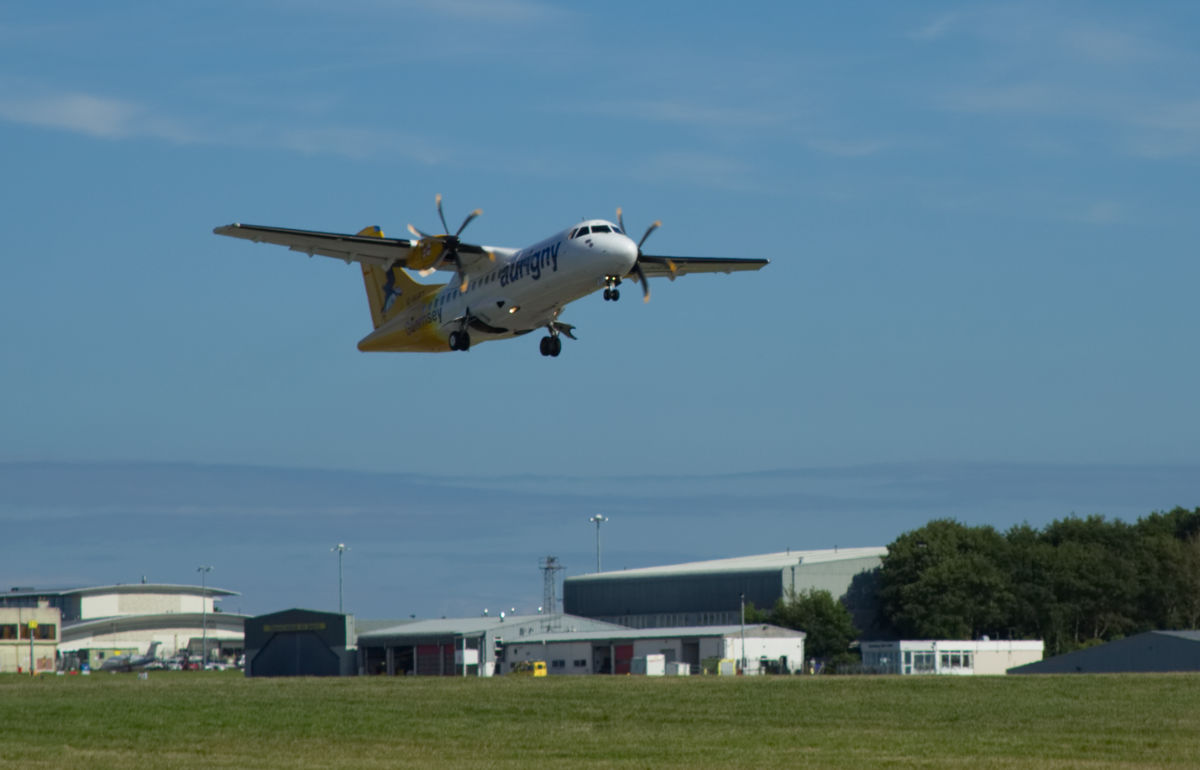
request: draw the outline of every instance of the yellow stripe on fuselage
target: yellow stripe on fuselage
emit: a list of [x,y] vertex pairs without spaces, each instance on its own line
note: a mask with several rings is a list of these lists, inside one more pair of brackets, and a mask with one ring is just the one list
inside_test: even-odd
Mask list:
[[[429,311],[433,303],[430,299],[420,304],[420,314],[427,318],[415,324],[411,322],[390,324],[377,330],[360,341],[357,347],[361,352],[449,352],[448,339],[440,330],[436,321],[428,317]],[[415,308],[404,314],[419,319]]]

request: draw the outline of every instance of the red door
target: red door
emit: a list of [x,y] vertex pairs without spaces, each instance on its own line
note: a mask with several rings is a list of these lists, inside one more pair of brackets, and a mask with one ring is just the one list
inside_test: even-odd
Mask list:
[[616,674],[629,674],[631,671],[631,664],[633,656],[633,644],[615,645],[614,651],[615,653],[614,670]]

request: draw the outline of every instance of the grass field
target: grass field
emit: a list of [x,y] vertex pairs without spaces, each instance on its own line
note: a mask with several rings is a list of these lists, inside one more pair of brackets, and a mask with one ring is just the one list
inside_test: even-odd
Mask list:
[[129,674],[38,678],[0,675],[0,767],[80,767],[376,768],[413,766],[532,767],[782,767],[1200,767],[1200,675],[958,677],[631,678],[623,677],[454,679],[446,678],[246,679],[239,674],[153,672],[146,681]]

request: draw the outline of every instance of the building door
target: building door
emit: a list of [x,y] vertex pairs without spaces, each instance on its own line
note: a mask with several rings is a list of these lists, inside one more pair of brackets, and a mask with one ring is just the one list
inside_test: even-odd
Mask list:
[[631,666],[633,655],[633,644],[628,644],[624,645],[615,645],[615,674],[627,674],[631,673]]
[[595,674],[608,674],[612,672],[612,662],[609,645],[594,645],[592,652],[592,672]]
[[690,665],[692,674],[700,674],[700,655],[699,648],[700,644],[698,640],[692,641],[683,640],[682,645],[682,662]]

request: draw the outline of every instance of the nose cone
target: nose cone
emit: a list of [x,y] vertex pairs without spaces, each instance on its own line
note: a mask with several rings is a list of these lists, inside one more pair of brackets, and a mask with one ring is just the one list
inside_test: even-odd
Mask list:
[[631,270],[636,262],[638,255],[638,249],[636,244],[628,237],[622,234],[618,234],[611,239],[613,241],[609,249],[614,258],[618,260],[624,269],[622,274]]

